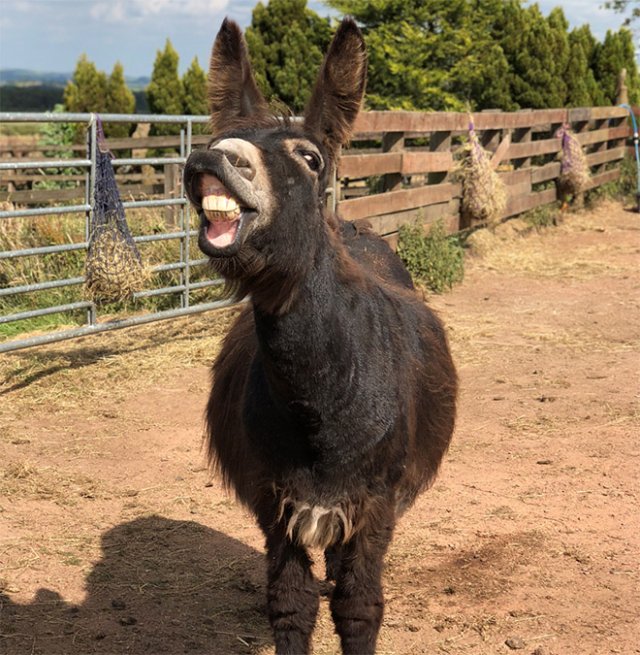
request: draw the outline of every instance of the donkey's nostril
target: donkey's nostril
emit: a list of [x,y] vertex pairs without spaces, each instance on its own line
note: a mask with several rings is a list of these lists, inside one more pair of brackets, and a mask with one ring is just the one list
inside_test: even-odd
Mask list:
[[247,159],[237,154],[233,153],[226,152],[225,154],[227,158],[232,165],[237,168],[250,168],[250,164]]
[[255,175],[255,171],[247,159],[239,155],[232,153],[225,153],[227,158],[229,161],[245,179],[249,180],[253,180]]

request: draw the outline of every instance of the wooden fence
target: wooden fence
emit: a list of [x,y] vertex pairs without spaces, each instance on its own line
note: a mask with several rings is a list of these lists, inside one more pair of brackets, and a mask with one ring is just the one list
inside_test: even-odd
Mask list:
[[[338,168],[339,185],[338,211],[345,219],[370,221],[376,231],[395,242],[399,225],[417,220],[426,225],[441,218],[452,232],[466,227],[461,221],[461,187],[455,175],[462,144],[468,135],[469,115],[457,113],[369,112],[360,115],[351,147],[344,152]],[[537,110],[514,112],[480,112],[471,116],[479,141],[492,155],[492,163],[505,184],[508,196],[504,217],[508,217],[554,202],[557,194],[555,183],[560,174],[559,156],[562,141],[554,135],[563,124],[569,124],[585,150],[592,174],[589,189],[614,180],[620,176],[620,162],[626,154],[626,141],[632,134],[626,110],[618,107],[592,108]]]
[[[417,220],[426,225],[442,218],[451,232],[463,228],[460,216],[461,187],[454,177],[461,147],[468,134],[469,115],[460,113],[388,112],[363,112],[358,118],[352,143],[344,151],[338,166],[335,201],[339,213],[346,219],[371,222],[374,229],[394,243],[400,225]],[[592,174],[590,188],[618,179],[627,141],[632,134],[626,109],[619,107],[595,107],[590,108],[535,110],[512,112],[487,111],[471,115],[476,132],[483,146],[492,153],[492,163],[505,183],[508,195],[505,218],[556,201],[555,183],[560,173],[559,153],[562,141],[554,135],[565,122],[573,129],[585,150]],[[64,172],[46,176],[43,171],[18,170],[0,173],[0,200],[19,205],[64,202],[85,196],[84,175]],[[161,167],[129,165],[116,170],[122,197],[131,198],[178,195],[181,176],[178,164],[167,164]],[[63,154],[63,147],[42,146],[36,139],[0,137],[0,159],[26,162]],[[107,145],[115,154],[130,150],[133,157],[142,156],[151,149],[156,152],[177,147],[179,136],[143,136],[136,138],[107,140]],[[66,188],[49,189],[37,188],[42,181],[64,184]],[[208,141],[207,135],[194,135],[193,144],[199,148]],[[84,145],[67,148],[67,154],[77,157],[83,153]]]

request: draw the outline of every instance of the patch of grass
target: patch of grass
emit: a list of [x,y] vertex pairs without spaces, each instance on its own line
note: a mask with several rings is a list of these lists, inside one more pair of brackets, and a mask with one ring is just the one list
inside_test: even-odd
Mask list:
[[[70,214],[48,217],[7,219],[0,222],[0,250],[13,251],[48,246],[81,243],[86,240],[84,216]],[[0,272],[0,287],[14,287],[83,277],[87,251],[80,250],[37,256],[26,256],[3,260]],[[77,302],[89,299],[82,283],[67,286],[0,297],[0,314],[6,315]],[[85,309],[55,314],[0,325],[0,339],[8,339],[29,331],[54,329],[64,325],[82,325],[86,319]],[[158,311],[180,307],[180,293],[171,293],[130,301],[104,303],[99,308],[100,314],[129,314],[144,311]],[[143,263],[147,269],[180,261],[182,242],[177,239],[138,244]],[[128,212],[127,219],[132,235],[148,235],[170,232],[176,228],[166,225],[162,214],[149,209]],[[149,275],[145,285],[146,289],[175,287],[182,283],[182,270],[157,271]],[[218,300],[221,296],[221,286],[195,291],[191,296],[191,303]],[[191,266],[190,277],[192,282],[210,280],[212,276],[207,266]],[[191,259],[198,259],[200,254],[195,237],[189,243]]]
[[602,202],[608,200],[621,200],[626,203],[631,203],[636,204],[636,197],[638,181],[637,176],[637,164],[634,156],[628,155],[622,161],[620,165],[620,176],[618,179],[587,191],[585,195],[585,203],[586,207],[591,208],[596,206]]
[[538,230],[557,225],[558,208],[556,204],[551,205],[547,205],[536,208],[525,213],[519,217],[528,225],[533,229]]
[[426,236],[420,223],[401,226],[399,233],[398,253],[404,262],[414,279],[436,293],[441,293],[462,281],[464,274],[464,252],[457,236],[447,236],[442,220],[434,223]]
[[219,351],[221,341],[240,310],[236,307],[137,327],[10,353],[0,358],[0,431],[4,420],[10,426],[18,410],[23,413],[52,400],[52,413],[63,412],[81,401],[90,403],[93,398],[104,396],[106,388],[113,401],[123,398],[133,390],[139,391],[165,378],[167,371],[182,367],[208,365]]
[[3,123],[0,127],[0,136],[12,136],[35,135],[40,133],[42,129],[42,124],[36,123]]

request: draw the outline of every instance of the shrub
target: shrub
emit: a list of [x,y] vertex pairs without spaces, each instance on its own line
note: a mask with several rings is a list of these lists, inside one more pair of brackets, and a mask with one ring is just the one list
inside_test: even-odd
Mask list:
[[448,236],[445,231],[442,220],[434,223],[426,236],[420,223],[400,226],[398,252],[414,279],[436,293],[441,293],[462,281],[464,273],[464,253],[457,237]]

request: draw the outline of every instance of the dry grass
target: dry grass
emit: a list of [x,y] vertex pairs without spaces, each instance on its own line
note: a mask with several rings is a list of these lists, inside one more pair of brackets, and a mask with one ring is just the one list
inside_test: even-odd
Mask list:
[[81,498],[109,498],[110,494],[94,481],[86,476],[62,471],[53,466],[38,466],[28,461],[11,461],[6,463],[0,471],[0,495],[8,499],[25,498],[51,501],[59,505],[73,506]]
[[[236,307],[151,325],[112,332],[54,345],[28,349],[4,356],[0,361],[0,395],[11,402],[14,411],[19,408],[24,410],[48,401],[61,410],[104,393],[107,388],[111,398],[121,398],[131,390],[151,387],[170,370],[208,364],[213,360],[232,321],[240,310]],[[5,413],[0,408],[0,418]]]
[[[581,280],[603,275],[619,276],[633,274],[637,269],[638,261],[634,256],[638,251],[637,244],[630,242],[624,248],[604,238],[590,246],[582,246],[578,252],[572,248],[572,235],[576,232],[587,232],[606,233],[607,229],[593,211],[577,214],[567,214],[562,226],[535,230],[519,219],[507,222],[497,227],[495,231],[481,230],[473,234],[469,241],[472,253],[477,256],[471,261],[478,267],[497,272],[512,273],[541,278],[558,277]],[[618,255],[629,256],[628,260]]]

